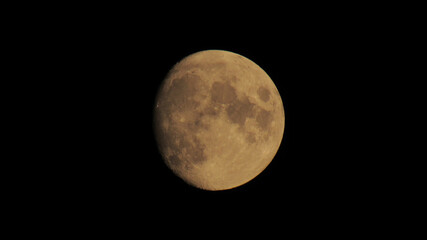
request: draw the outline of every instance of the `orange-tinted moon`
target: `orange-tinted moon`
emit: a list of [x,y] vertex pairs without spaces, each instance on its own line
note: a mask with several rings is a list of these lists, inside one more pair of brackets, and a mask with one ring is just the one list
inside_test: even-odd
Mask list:
[[283,104],[279,93],[275,85],[265,71],[252,61],[238,54],[227,51],[217,50],[209,50],[195,53],[186,57],[173,67],[164,80],[157,95],[154,112],[154,121],[155,133],[160,152],[167,166],[179,177],[191,185],[206,190],[223,190],[233,188],[246,183],[254,178],[267,167],[274,157],[281,143],[284,131],[285,120]]

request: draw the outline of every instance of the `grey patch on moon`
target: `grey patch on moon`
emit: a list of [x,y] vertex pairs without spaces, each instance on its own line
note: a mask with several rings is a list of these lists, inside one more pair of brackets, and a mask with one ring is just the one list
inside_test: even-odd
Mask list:
[[200,82],[200,77],[197,75],[191,74],[187,74],[180,78],[174,79],[170,88],[167,94],[170,104],[181,109],[193,109],[199,106],[199,102],[194,100],[194,96],[196,95],[200,88],[201,83]]
[[[196,131],[206,126],[201,123],[201,119],[195,119],[197,121],[186,123],[186,128],[178,127],[179,123],[169,121],[170,126],[168,130],[167,130],[160,125],[160,122],[155,124],[157,141],[162,154],[169,166],[181,169],[183,168],[188,170],[195,164],[202,163],[207,160],[204,151],[206,147],[196,136],[185,134],[189,130],[188,125],[193,125]],[[158,112],[157,118],[165,118],[165,113]],[[168,148],[168,156],[164,155]]]
[[196,118],[192,121],[188,122],[186,126],[189,127],[187,128],[193,132],[197,132],[201,130],[208,130],[210,129],[210,125],[204,122],[203,119],[204,115],[207,114],[206,110],[203,112],[197,112],[196,114]]
[[225,82],[214,82],[212,86],[211,93],[211,97],[212,101],[219,103],[227,104],[232,102],[237,98],[236,91],[229,83]]
[[255,143],[256,142],[256,138],[254,133],[250,132],[246,135],[246,138],[247,142],[251,143]]
[[181,152],[184,156],[184,158],[193,163],[196,164],[204,162],[206,158],[204,154],[204,150],[206,146],[201,143],[197,137],[193,137],[190,141],[186,140],[180,147]]
[[262,101],[267,102],[270,98],[270,94],[269,90],[263,87],[258,88],[258,92],[257,90],[258,95]]
[[260,127],[266,130],[268,130],[269,127],[273,119],[273,114],[272,116],[271,112],[265,110],[260,108],[260,109],[256,117],[256,121]]
[[217,116],[219,114],[220,110],[221,109],[217,106],[213,104],[211,104],[207,107],[206,107],[204,111],[203,112],[203,113],[208,115],[211,116]]
[[191,170],[192,166],[191,163],[184,159],[182,159],[178,156],[176,154],[169,156],[166,161],[167,161],[168,165],[171,166],[175,167],[176,169],[180,169]]
[[172,155],[167,158],[166,159],[169,165],[174,166],[175,166],[179,167],[182,162],[177,155],[173,154],[175,155]]
[[196,164],[203,163],[207,159],[204,153],[205,145],[201,143],[197,137],[188,138],[184,137],[185,135],[177,133],[173,133],[172,136],[167,143],[171,149],[173,154],[167,159],[171,165],[178,167],[182,167],[181,162],[190,162]]
[[246,119],[246,118],[255,116],[254,115],[254,111],[255,104],[251,103],[248,98],[245,95],[242,100],[237,100],[230,104],[226,109],[227,115],[231,122],[239,124],[240,126],[244,126]]

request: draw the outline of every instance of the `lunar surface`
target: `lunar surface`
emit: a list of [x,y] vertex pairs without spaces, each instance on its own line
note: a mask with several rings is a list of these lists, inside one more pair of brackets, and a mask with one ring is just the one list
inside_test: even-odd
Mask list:
[[173,67],[164,80],[158,92],[154,109],[154,130],[160,152],[167,166],[179,177],[192,186],[207,190],[223,190],[233,188],[246,183],[254,178],[266,168],[274,157],[281,143],[284,131],[285,120],[283,104],[279,93],[275,85],[268,75],[256,64],[250,60],[238,54],[220,50],[208,50],[195,53],[186,57]]

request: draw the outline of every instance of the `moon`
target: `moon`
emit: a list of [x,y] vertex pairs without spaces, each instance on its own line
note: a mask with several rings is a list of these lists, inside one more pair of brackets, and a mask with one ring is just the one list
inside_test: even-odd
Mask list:
[[274,83],[265,71],[251,60],[233,52],[221,50],[206,50],[189,55],[176,64],[169,72],[159,88],[155,102],[153,123],[155,136],[159,150],[167,166],[179,177],[192,186],[202,189],[211,191],[231,189],[249,182],[263,171],[270,163],[276,154],[282,140],[285,124],[285,118],[283,105],[281,97]]

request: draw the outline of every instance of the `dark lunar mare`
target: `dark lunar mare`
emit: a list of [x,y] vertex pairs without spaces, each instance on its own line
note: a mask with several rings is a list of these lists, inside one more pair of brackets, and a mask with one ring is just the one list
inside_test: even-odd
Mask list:
[[267,102],[270,98],[270,94],[269,90],[263,87],[258,88],[258,92],[257,90],[258,95],[262,101]]

